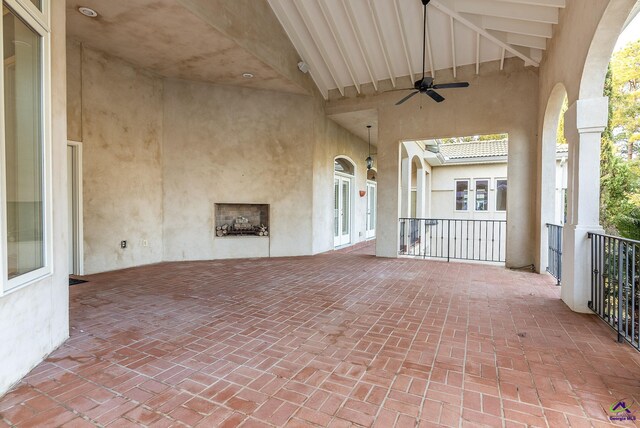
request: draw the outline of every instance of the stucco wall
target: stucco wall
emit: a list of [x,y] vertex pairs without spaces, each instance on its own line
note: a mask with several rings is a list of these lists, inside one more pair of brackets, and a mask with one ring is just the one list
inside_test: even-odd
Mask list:
[[[167,79],[165,83],[164,167],[164,260],[173,260],[302,255],[311,254],[312,208],[312,161],[314,141],[313,125],[314,113],[311,97],[268,91],[254,90]],[[214,224],[214,203],[259,203],[270,204],[270,238],[216,238]]]
[[[377,255],[382,256],[397,257],[399,197],[399,167],[400,161],[399,144],[400,140],[417,140],[481,134],[508,133],[510,138],[508,175],[511,192],[519,196],[508,198],[508,245],[507,266],[520,266],[533,263],[535,249],[530,244],[534,236],[536,155],[538,100],[538,70],[530,67],[524,68],[520,60],[513,59],[505,61],[504,71],[499,70],[499,62],[481,64],[480,75],[475,75],[475,66],[458,67],[458,80],[470,81],[470,87],[463,90],[452,90],[443,92],[446,102],[437,104],[426,98],[421,99],[417,97],[401,106],[394,105],[398,98],[397,93],[364,96],[332,101],[328,107],[328,114],[377,108],[379,113],[378,165],[378,187],[379,193],[377,238]],[[446,82],[452,80],[451,71],[442,70],[436,73],[438,81]]]
[[0,349],[0,396],[13,384],[26,374],[48,354],[63,342],[69,336],[68,303],[67,257],[66,180],[66,72],[65,49],[65,2],[52,2],[51,6],[52,38],[52,77],[51,81],[52,93],[52,142],[51,149],[52,171],[52,199],[53,225],[52,235],[54,248],[53,255],[53,274],[46,277],[0,298],[0,343],[4,344]]
[[[163,120],[163,81],[156,76],[85,46],[69,42],[69,79],[73,82],[69,95],[69,139],[83,142],[83,173],[84,269],[86,274],[158,262],[162,261],[162,186],[161,151]],[[122,240],[127,240],[127,249],[119,248]]]

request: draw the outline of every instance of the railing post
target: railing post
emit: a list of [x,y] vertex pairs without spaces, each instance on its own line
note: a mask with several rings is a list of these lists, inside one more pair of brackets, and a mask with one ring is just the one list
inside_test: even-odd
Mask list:
[[618,316],[617,324],[618,340],[619,343],[623,343],[624,339],[624,335],[622,333],[622,309],[623,287],[623,275],[622,273],[623,269],[622,250],[623,242],[619,240],[618,245],[618,284],[618,298],[617,302]]
[[450,248],[451,244],[450,227],[450,221],[452,220],[447,220],[448,226],[447,246],[447,262],[451,261],[450,260]]

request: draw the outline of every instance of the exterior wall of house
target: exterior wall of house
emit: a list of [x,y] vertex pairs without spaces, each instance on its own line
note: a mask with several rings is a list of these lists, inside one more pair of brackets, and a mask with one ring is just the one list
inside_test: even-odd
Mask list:
[[[366,190],[366,143],[326,117],[323,102],[319,97],[176,80],[165,79],[76,42],[69,40],[69,139],[82,142],[84,155],[84,269],[87,274],[165,261],[250,257],[306,255],[333,249],[333,160],[341,154],[353,160],[356,166],[353,191],[352,244],[365,240],[366,197],[359,197],[358,190]],[[214,203],[270,203],[270,238],[215,236]],[[120,240],[128,240],[127,249],[120,248]]]
[[[83,172],[84,267],[86,274],[158,262],[162,261],[162,167],[161,163],[163,119],[163,81],[155,75],[131,66],[125,62],[70,41],[68,45],[70,76],[74,77],[69,94],[69,139],[83,142]],[[119,247],[122,240],[127,240],[127,249]],[[143,239],[148,245],[143,247]]]
[[65,2],[51,1],[51,64],[52,138],[51,151],[52,173],[52,236],[53,243],[52,274],[8,293],[0,298],[0,347],[0,396],[13,384],[17,382],[69,336],[69,308],[67,266],[67,249],[68,241],[66,207],[67,203],[66,178],[66,73],[65,50]]

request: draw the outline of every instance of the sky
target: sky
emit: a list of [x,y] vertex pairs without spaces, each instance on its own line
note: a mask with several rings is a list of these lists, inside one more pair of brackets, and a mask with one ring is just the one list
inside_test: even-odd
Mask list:
[[614,49],[614,52],[624,48],[624,46],[630,42],[640,39],[640,14],[639,12],[632,21],[622,33],[619,38]]

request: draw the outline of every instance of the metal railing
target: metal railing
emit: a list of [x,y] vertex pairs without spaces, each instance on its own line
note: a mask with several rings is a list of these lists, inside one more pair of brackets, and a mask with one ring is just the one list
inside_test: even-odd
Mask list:
[[506,220],[477,220],[400,218],[400,245],[399,254],[427,258],[442,258],[448,261],[452,259],[488,262],[505,262],[506,250]]
[[640,305],[640,242],[602,234],[588,233],[591,243],[591,299],[588,306],[611,327],[618,332],[618,342],[626,341],[640,351],[639,325]]
[[562,273],[562,248],[563,226],[552,224],[547,224],[548,234],[548,260],[546,269],[557,281],[557,285],[561,285]]

